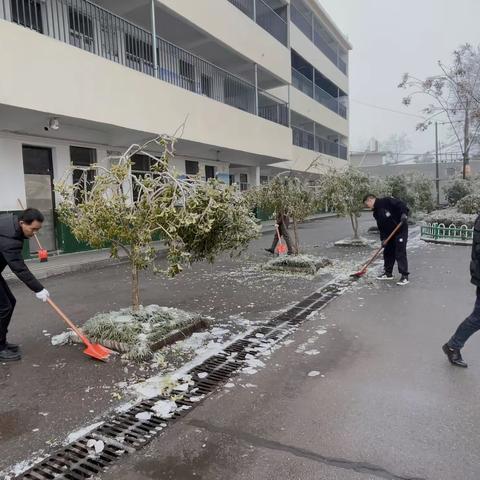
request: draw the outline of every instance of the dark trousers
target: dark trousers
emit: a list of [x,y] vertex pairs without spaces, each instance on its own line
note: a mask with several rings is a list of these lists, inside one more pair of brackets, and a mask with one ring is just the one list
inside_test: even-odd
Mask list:
[[[284,239],[286,243],[288,251],[288,253],[293,253],[293,248],[292,244],[287,227],[282,223],[279,226],[279,230],[280,234]],[[271,250],[274,251],[277,245],[279,239],[278,238],[277,232],[275,230],[274,238],[272,243]]]
[[392,275],[395,262],[397,262],[399,273],[404,276],[408,276],[409,274],[408,268],[407,251],[408,231],[408,227],[401,229],[399,233],[385,246],[384,253],[384,270],[387,275]]
[[476,294],[476,299],[474,307],[472,314],[465,319],[458,327],[455,333],[451,338],[447,344],[452,348],[460,349],[463,348],[466,342],[476,331],[480,330],[480,288],[477,287]]
[[16,303],[16,300],[10,289],[7,284],[4,278],[0,274],[0,350],[5,347],[8,328],[9,324],[11,320]]

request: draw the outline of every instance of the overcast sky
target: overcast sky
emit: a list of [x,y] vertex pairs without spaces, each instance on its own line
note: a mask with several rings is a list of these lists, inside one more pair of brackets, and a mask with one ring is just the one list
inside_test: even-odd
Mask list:
[[416,153],[434,149],[434,129],[421,133],[414,131],[419,119],[370,107],[361,103],[366,103],[411,114],[419,114],[418,101],[407,108],[400,103],[406,91],[396,88],[403,73],[407,72],[424,77],[437,72],[436,61],[450,61],[452,51],[461,44],[468,42],[476,45],[480,43],[480,0],[319,0],[342,31],[347,35],[353,46],[350,56],[350,143],[351,149],[357,149],[372,136],[382,141],[393,133],[407,132],[413,143],[411,150]]

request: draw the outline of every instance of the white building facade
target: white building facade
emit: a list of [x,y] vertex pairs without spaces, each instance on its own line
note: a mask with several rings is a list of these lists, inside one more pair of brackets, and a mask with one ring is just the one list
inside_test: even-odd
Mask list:
[[[107,164],[109,155],[123,151],[131,144],[145,141],[159,134],[174,134],[183,125],[173,165],[179,173],[238,183],[243,190],[266,180],[279,169],[305,170],[315,158],[319,159],[318,173],[329,164],[340,168],[346,164],[348,145],[348,58],[349,44],[316,0],[159,0],[0,0],[0,120],[0,212],[21,210],[18,202],[41,209],[47,216],[41,239],[47,249],[68,252],[83,249],[55,218],[54,181],[63,178],[70,165],[85,168],[94,163]],[[149,168],[145,159],[137,158],[133,167],[141,173]]]

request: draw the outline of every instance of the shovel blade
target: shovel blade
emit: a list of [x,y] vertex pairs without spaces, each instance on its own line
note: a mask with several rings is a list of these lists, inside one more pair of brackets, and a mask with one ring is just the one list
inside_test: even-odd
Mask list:
[[97,360],[104,361],[106,361],[112,352],[112,351],[105,347],[99,344],[92,344],[90,343],[84,351],[84,355],[85,354]]

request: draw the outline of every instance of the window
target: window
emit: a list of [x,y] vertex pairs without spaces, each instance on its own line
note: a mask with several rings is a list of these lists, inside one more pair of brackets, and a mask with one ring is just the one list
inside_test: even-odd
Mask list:
[[18,24],[37,31],[42,34],[43,32],[42,13],[40,1],[36,0],[11,0],[11,9],[12,21]]
[[196,161],[190,161],[186,160],[185,163],[185,167],[186,175],[197,175],[199,172],[199,163]]
[[127,65],[138,70],[143,70],[143,66],[146,65],[150,68],[153,68],[153,64],[152,45],[130,34],[125,34],[125,46],[127,62]]
[[70,43],[78,47],[92,52],[94,48],[94,31],[92,18],[76,9],[69,7],[68,11],[70,35]]
[[[90,191],[95,177],[95,170],[89,167],[96,163],[96,150],[82,147],[70,146],[70,154],[71,162],[74,167],[81,167],[73,170],[73,184],[76,185],[81,181],[85,182],[85,187],[87,191]],[[76,203],[80,203],[84,200],[78,191],[75,199]]]
[[240,191],[244,191],[248,190],[248,174],[241,174],[239,175],[240,183]]
[[182,87],[194,91],[195,89],[195,70],[193,64],[183,59],[179,59],[179,70],[180,76],[182,80]]
[[205,166],[205,176],[206,180],[215,178],[215,167],[213,166]]
[[[132,162],[132,173],[135,177],[140,179],[150,175],[151,168],[154,161],[153,159],[146,155],[141,154],[137,154],[132,156],[131,160]],[[136,181],[132,181],[132,189],[133,201],[139,200],[140,188]]]
[[265,176],[261,175],[260,178],[260,183],[261,185],[268,184],[268,176]]
[[116,27],[112,21],[109,17],[105,17],[102,22],[100,28],[100,41],[101,45],[102,55],[109,59],[118,60],[119,54],[118,37],[118,33]]
[[210,97],[212,97],[211,84],[211,77],[205,74],[201,74],[201,94]]

